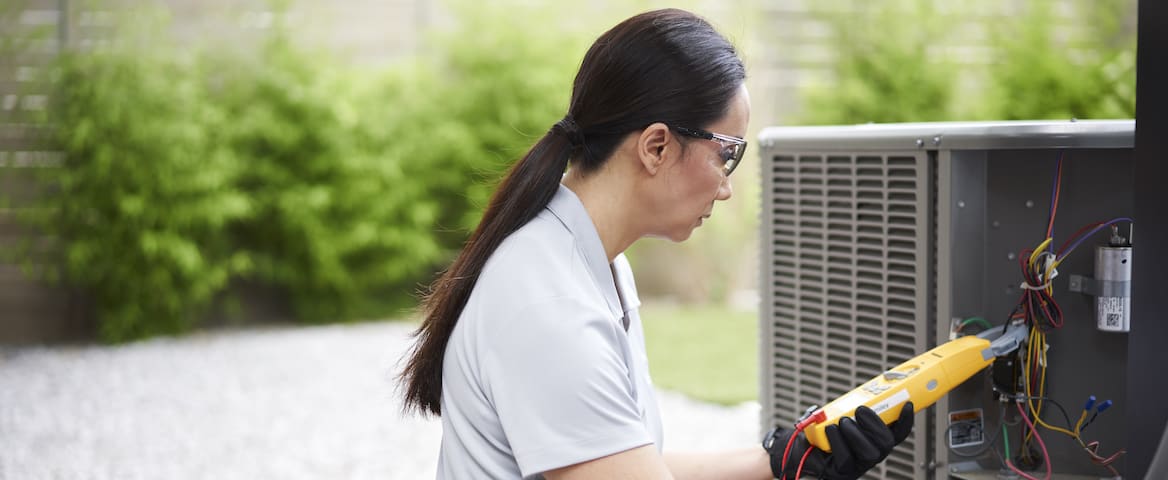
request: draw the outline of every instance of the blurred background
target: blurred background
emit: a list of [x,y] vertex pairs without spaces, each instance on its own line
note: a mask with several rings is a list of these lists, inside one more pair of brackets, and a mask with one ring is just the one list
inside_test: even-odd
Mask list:
[[[238,334],[231,352],[304,348],[305,338],[336,338],[340,352],[325,347],[316,362],[364,350],[385,384],[416,317],[417,296],[451,258],[475,224],[496,180],[564,113],[574,72],[590,42],[616,22],[642,11],[671,5],[703,14],[737,46],[747,65],[753,106],[750,139],[766,126],[967,120],[1134,118],[1136,0],[841,0],[599,1],[591,2],[427,0],[149,1],[9,0],[0,5],[0,392],[0,425],[35,439],[53,428],[28,426],[25,415],[75,377],[53,377],[53,361],[116,362],[122,369],[157,362],[135,352],[196,349]],[[734,407],[757,398],[758,161],[753,152],[734,176],[735,196],[683,245],[644,239],[628,252],[638,277],[654,378],[659,387],[698,401]],[[271,361],[299,370],[301,363],[276,355],[231,364]],[[347,353],[352,336],[380,339]],[[31,464],[0,458],[0,478],[15,465]],[[142,383],[161,372],[111,380]],[[202,368],[198,362],[174,368],[170,374]],[[28,459],[44,454],[25,442]]]

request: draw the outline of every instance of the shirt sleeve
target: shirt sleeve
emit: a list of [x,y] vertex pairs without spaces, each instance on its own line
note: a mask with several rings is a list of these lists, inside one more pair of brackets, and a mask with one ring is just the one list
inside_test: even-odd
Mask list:
[[652,443],[635,396],[627,359],[629,350],[627,336],[608,311],[570,298],[553,298],[527,307],[506,323],[505,331],[493,332],[482,371],[488,393],[523,477],[598,458]]

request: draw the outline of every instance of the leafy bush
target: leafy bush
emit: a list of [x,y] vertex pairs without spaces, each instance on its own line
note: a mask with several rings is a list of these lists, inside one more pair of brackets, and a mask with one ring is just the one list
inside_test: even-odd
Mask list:
[[1002,119],[1135,118],[1135,32],[1123,32],[1121,20],[1125,11],[1134,11],[1134,4],[1125,0],[1101,0],[1081,1],[1076,4],[1078,17],[1092,19],[1091,27],[1081,29],[1084,35],[1062,40],[1056,23],[1049,20],[1054,16],[1056,4],[1053,0],[1034,0],[1026,4],[1026,13],[994,29],[993,42],[996,54],[994,67],[990,71],[991,86],[987,95],[988,117]]
[[239,57],[220,66],[215,100],[222,105],[230,121],[222,125],[228,146],[242,167],[236,185],[254,204],[252,220],[232,225],[232,240],[253,259],[255,279],[285,289],[299,318],[314,322],[343,320],[361,316],[382,314],[387,309],[408,303],[415,284],[439,259],[441,251],[430,231],[438,212],[417,200],[420,192],[405,185],[426,180],[408,176],[403,167],[412,160],[391,154],[394,142],[409,142],[403,138],[386,138],[375,133],[384,126],[366,117],[363,105],[397,100],[373,97],[360,85],[359,74],[292,44],[279,30],[265,42],[259,63]]
[[[483,2],[462,1],[452,4],[458,24],[432,36],[432,49],[442,53],[424,62],[412,63],[411,78],[389,88],[406,87],[397,104],[386,104],[380,115],[391,128],[385,129],[393,157],[408,159],[402,167],[416,188],[424,188],[425,192],[417,196],[424,205],[440,214],[436,223],[443,246],[448,250],[458,249],[476,224],[496,183],[509,166],[517,160],[566,113],[573,76],[585,49],[579,37],[555,31],[551,8],[530,6],[506,9]],[[524,18],[524,28],[500,28],[513,22],[518,15]]]
[[801,124],[826,124],[881,123],[946,120],[950,118],[954,93],[952,65],[929,51],[940,33],[937,19],[941,18],[931,3],[924,0],[913,0],[908,2],[870,2],[857,12],[839,13],[835,9],[820,12],[833,34],[836,61],[833,65],[834,84],[818,84],[804,91],[804,113]]
[[195,63],[168,52],[123,47],[101,52],[64,54],[57,63],[53,83],[57,87],[50,118],[56,133],[55,142],[66,158],[61,168],[41,169],[41,182],[51,190],[37,199],[37,208],[27,210],[26,219],[48,235],[66,281],[85,290],[100,320],[100,336],[108,341],[184,331],[190,327],[198,306],[203,305],[235,275],[247,269],[247,257],[233,250],[222,233],[228,224],[248,217],[252,211],[251,200],[234,186],[239,170],[216,131],[207,127],[224,122],[223,112],[208,100]]
[[207,49],[191,57],[151,35],[123,38],[104,51],[61,55],[56,66],[54,107],[46,121],[58,133],[55,146],[66,154],[63,168],[45,169],[39,181],[50,192],[37,198],[26,219],[52,238],[51,249],[63,268],[42,271],[82,290],[94,302],[103,340],[116,341],[183,332],[195,325],[201,311],[237,278],[253,281],[286,291],[299,319],[316,322],[382,315],[412,302],[416,291],[467,237],[500,174],[563,114],[576,60],[563,52],[583,50],[537,39],[541,28],[501,29],[507,12],[467,2],[458,6],[462,25],[435,38],[438,52],[431,63],[405,62],[383,73],[360,69],[295,44],[286,28],[273,28],[259,52],[230,53],[225,49]]
[[[987,119],[992,120],[1094,118],[1130,118],[1134,116],[1135,71],[1134,27],[1123,25],[1127,14],[1134,11],[1133,0],[1036,0],[1020,4],[1006,1],[973,7],[949,5],[943,14],[924,0],[867,3],[855,11],[827,10],[822,14],[833,31],[838,57],[832,69],[835,85],[818,85],[803,92],[806,112],[798,122],[810,124],[837,124]],[[1020,8],[1024,14],[980,21],[990,34],[988,65],[960,65],[947,57],[946,48],[970,21],[973,10],[961,12],[961,8],[1003,12]],[[1069,8],[1070,21],[1058,22],[1057,7]],[[957,38],[958,45],[972,40]]]

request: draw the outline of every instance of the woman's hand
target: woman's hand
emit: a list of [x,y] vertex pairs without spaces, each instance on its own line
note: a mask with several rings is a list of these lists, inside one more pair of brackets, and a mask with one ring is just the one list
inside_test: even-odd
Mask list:
[[793,443],[784,463],[784,454],[794,430],[773,430],[762,443],[769,454],[772,472],[776,478],[794,479],[801,460],[809,449],[813,450],[807,458],[802,471],[804,475],[831,480],[854,480],[885,459],[891,451],[911,433],[914,421],[914,409],[911,402],[906,402],[902,407],[898,420],[889,425],[885,424],[874,411],[864,405],[857,408],[854,418],[848,417],[841,419],[838,425],[831,425],[824,429],[833,452],[827,453],[812,447],[800,431]]

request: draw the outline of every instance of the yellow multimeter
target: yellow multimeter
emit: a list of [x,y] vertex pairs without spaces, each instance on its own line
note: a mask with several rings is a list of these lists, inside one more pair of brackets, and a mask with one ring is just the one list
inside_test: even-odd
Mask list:
[[[854,416],[856,408],[862,405],[868,406],[887,424],[897,420],[900,413],[900,406],[911,399],[916,411],[929,407],[941,397],[993,362],[995,357],[1016,350],[1027,332],[1023,326],[1015,326],[1003,334],[1001,329],[993,329],[984,335],[962,337],[952,340],[901,364],[864,383],[855,389],[822,407],[823,419],[806,427],[804,431],[808,442],[824,451],[830,452],[830,445],[825,433],[826,427],[838,423],[841,418]],[[988,337],[998,336],[992,343]]]

